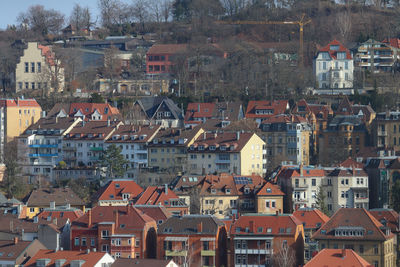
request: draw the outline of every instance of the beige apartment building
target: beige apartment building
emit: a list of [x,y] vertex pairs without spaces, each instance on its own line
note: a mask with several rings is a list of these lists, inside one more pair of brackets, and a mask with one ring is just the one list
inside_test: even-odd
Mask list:
[[17,64],[15,74],[16,76],[15,93],[24,90],[46,90],[44,92],[63,91],[65,84],[64,69],[62,66],[60,61],[56,57],[50,46],[45,46],[41,45],[37,42],[28,42],[27,47],[24,51]]

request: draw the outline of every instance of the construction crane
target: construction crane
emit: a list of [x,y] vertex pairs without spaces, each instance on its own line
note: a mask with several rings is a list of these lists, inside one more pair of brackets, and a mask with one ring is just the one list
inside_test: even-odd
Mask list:
[[294,25],[299,25],[299,43],[300,41],[299,50],[299,55],[300,59],[299,64],[300,66],[304,66],[304,47],[303,38],[304,26],[310,23],[311,23],[311,19],[305,19],[305,14],[303,13],[300,19],[301,20],[295,21],[239,21],[217,21],[218,24],[238,24],[243,25],[247,24],[252,25],[266,25],[273,24]]

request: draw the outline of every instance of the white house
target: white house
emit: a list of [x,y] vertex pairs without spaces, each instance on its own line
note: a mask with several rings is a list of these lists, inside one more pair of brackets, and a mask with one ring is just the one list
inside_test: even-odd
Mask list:
[[353,72],[354,70],[354,64],[353,57],[350,51],[339,42],[336,39],[326,46],[319,49],[316,57],[314,61],[314,71],[318,88],[321,89],[338,89],[353,88],[353,84],[354,76]]

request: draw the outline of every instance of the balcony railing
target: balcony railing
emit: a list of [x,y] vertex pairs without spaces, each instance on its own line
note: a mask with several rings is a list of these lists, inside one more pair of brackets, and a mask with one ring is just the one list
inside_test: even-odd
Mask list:
[[385,131],[379,131],[377,132],[378,136],[387,136],[387,132]]
[[273,254],[273,249],[235,249],[235,254],[266,254]]
[[187,256],[188,252],[187,250],[166,250],[165,253],[166,256]]
[[58,156],[57,152],[56,154],[29,154],[29,157],[56,157]]
[[103,151],[103,147],[92,147],[91,146],[90,151]]
[[58,146],[58,144],[32,144],[28,146],[31,148],[57,148]]
[[229,164],[230,162],[230,160],[228,159],[216,159],[215,162],[217,164]]
[[214,256],[216,255],[215,250],[202,250],[201,252],[201,256]]

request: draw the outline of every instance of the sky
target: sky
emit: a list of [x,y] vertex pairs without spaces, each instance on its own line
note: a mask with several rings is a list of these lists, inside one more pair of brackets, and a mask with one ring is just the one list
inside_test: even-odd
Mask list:
[[[6,29],[8,24],[16,24],[16,19],[21,12],[26,12],[29,6],[38,4],[42,5],[47,9],[54,9],[64,14],[67,19],[70,15],[73,7],[78,2],[82,7],[88,6],[92,13],[93,17],[98,17],[98,6],[97,4],[98,0],[79,0],[81,1],[73,0],[9,0],[11,1],[4,0],[0,0],[1,5],[0,12],[0,29]],[[127,0],[123,2],[128,2]]]

